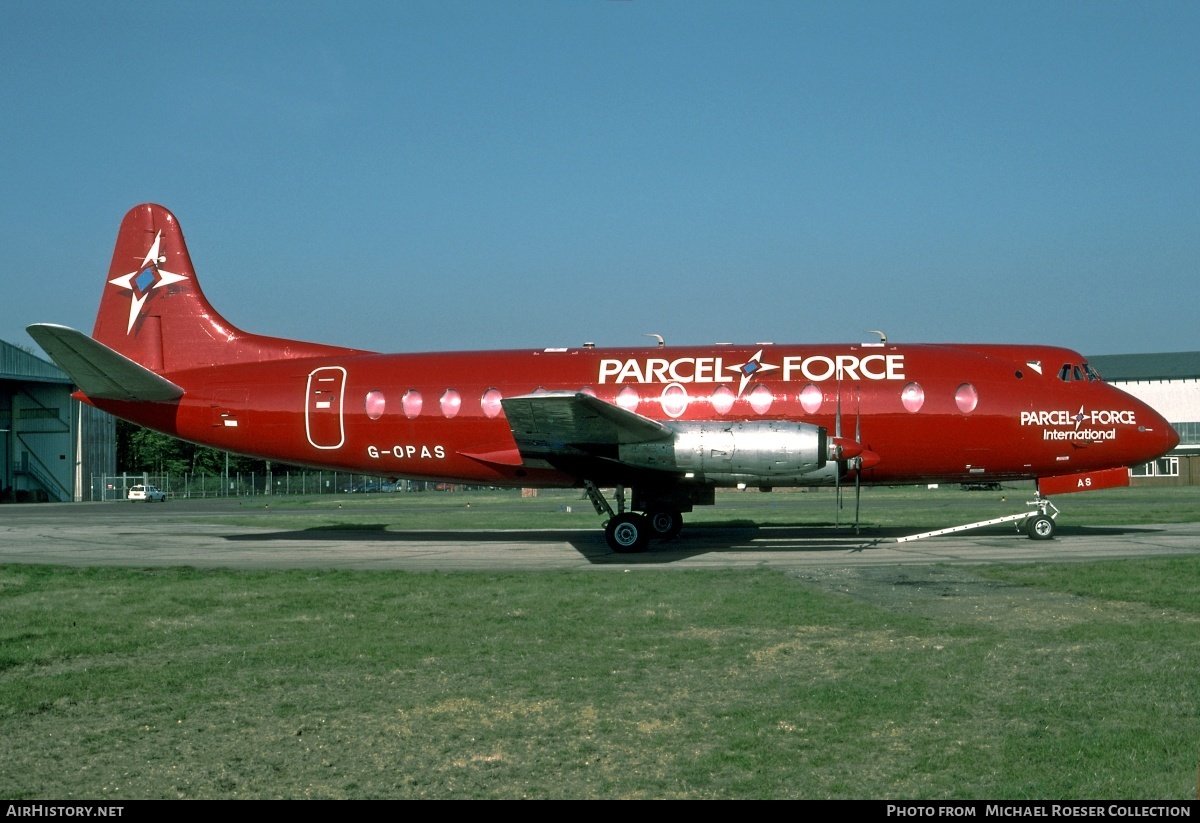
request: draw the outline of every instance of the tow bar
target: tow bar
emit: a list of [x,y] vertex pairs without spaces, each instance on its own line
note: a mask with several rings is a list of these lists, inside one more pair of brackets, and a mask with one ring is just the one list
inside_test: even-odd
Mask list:
[[938,536],[961,532],[1007,522],[1014,522],[1018,532],[1023,531],[1032,539],[1044,540],[1053,538],[1056,528],[1055,520],[1060,511],[1047,499],[1040,498],[1033,501],[1028,501],[1027,505],[1036,507],[1036,511],[1029,511],[973,523],[896,538],[898,544]]

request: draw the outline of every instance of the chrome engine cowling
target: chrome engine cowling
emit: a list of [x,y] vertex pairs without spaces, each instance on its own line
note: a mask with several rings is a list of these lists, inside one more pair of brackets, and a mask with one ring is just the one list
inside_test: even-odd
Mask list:
[[720,484],[759,483],[770,485],[810,485],[812,478],[804,477],[825,468],[828,458],[827,432],[824,428],[810,424],[781,421],[756,421],[752,422],[674,422],[667,424],[676,432],[673,438],[647,443],[627,444],[619,446],[619,459],[624,463],[644,468],[683,473],[696,481]]

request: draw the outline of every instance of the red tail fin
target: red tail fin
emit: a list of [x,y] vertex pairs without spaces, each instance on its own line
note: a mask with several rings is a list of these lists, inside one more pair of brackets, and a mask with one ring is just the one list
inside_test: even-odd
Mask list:
[[177,219],[169,210],[155,204],[142,204],[130,210],[122,221],[92,337],[98,341],[156,372],[171,372],[230,363],[299,358],[349,352],[353,350],[248,334],[231,325],[210,305],[199,286]]

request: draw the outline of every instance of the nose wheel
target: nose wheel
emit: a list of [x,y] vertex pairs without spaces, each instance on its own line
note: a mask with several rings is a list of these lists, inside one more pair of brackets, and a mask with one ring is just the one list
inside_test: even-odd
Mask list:
[[1053,538],[1056,530],[1056,525],[1054,520],[1049,516],[1045,514],[1036,514],[1028,519],[1025,525],[1026,534],[1032,539],[1037,540],[1048,540]]

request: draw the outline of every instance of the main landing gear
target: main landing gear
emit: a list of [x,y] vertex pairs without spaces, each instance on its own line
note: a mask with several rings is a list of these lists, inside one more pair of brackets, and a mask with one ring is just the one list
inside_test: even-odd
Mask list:
[[683,525],[682,512],[665,510],[647,513],[646,517],[649,522],[651,532],[653,537],[664,540],[676,537],[682,529]]
[[605,526],[605,537],[608,544],[613,551],[619,553],[639,553],[645,550],[650,540],[650,522],[648,518],[640,514],[629,512],[625,512],[609,519]]
[[645,550],[652,539],[665,540],[677,536],[682,529],[683,519],[681,511],[670,509],[653,509],[643,514],[625,511],[625,489],[618,485],[616,492],[617,511],[615,513],[596,485],[588,481],[585,485],[585,492],[599,515],[610,515],[604,530],[606,542],[615,553],[639,553]]

